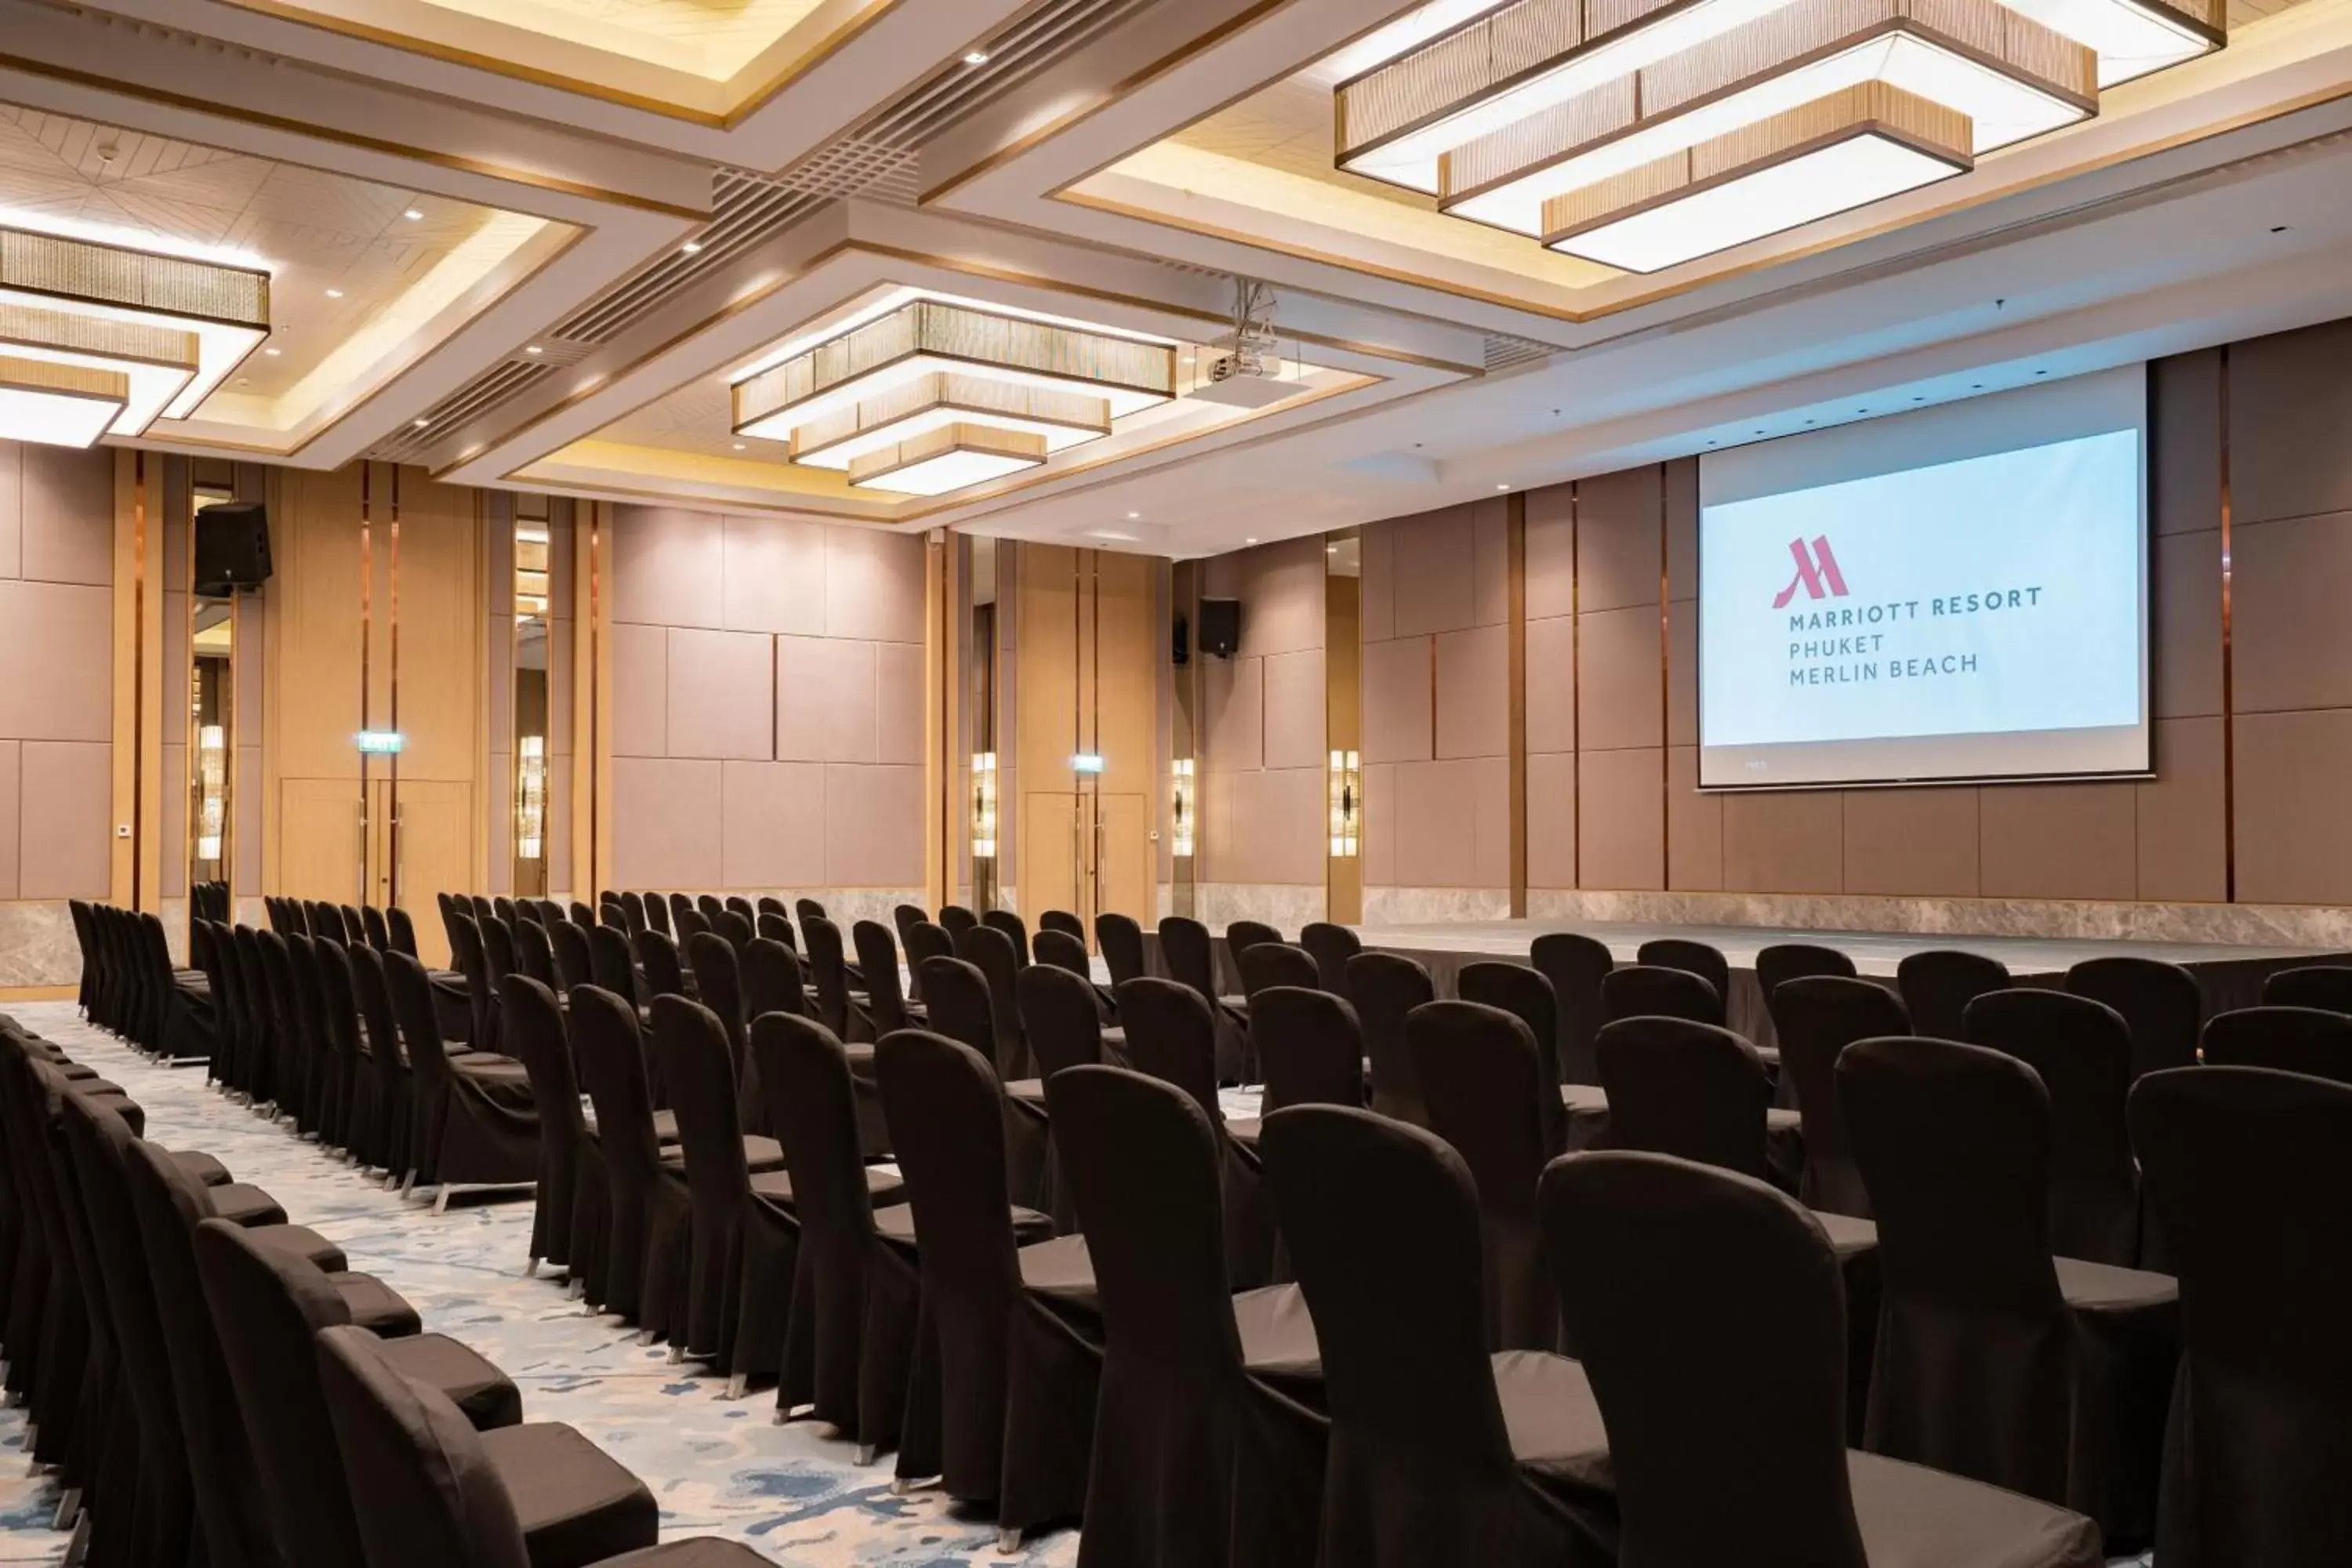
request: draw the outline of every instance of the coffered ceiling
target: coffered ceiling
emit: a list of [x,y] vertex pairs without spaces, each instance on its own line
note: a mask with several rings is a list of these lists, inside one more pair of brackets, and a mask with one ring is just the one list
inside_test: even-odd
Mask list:
[[[0,223],[236,258],[270,274],[270,335],[188,418],[158,420],[143,444],[335,467],[363,454],[419,463],[456,481],[1196,553],[1538,483],[1910,399],[1942,398],[2352,312],[2352,0],[2231,0],[2227,47],[2106,90],[2081,122],[1991,152],[1952,178],[1643,275],[1579,258],[1335,166],[1334,87],[1377,56],[1385,29],[1475,16],[1467,0],[0,0]],[[935,496],[877,491],[747,430],[730,386],[758,366],[837,338],[879,299],[952,300],[988,315],[1165,344],[1178,367],[1171,397],[1009,472]],[[1231,352],[1248,283],[1269,377],[1255,397],[1221,390],[1210,369]]]

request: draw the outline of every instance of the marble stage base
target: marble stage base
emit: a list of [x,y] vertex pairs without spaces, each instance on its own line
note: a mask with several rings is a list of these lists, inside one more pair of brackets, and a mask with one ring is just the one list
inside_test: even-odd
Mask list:
[[2021,983],[2056,986],[2071,965],[2093,957],[2126,954],[2179,963],[2199,977],[2208,1014],[2258,1004],[2263,980],[2279,969],[2326,960],[2336,950],[2287,946],[1775,929],[1743,926],[1525,919],[1358,927],[1366,948],[1410,956],[1429,968],[1441,996],[1454,994],[1455,975],[1465,963],[1492,958],[1527,963],[1533,940],[1549,931],[1576,931],[1604,942],[1621,963],[1633,963],[1643,942],[1670,936],[1709,943],[1724,952],[1732,969],[1732,995],[1726,1000],[1731,1026],[1760,1046],[1773,1043],[1771,1026],[1753,969],[1758,950],[1780,942],[1801,942],[1839,949],[1853,959],[1862,975],[1893,984],[1900,962],[1914,952],[1958,949],[2000,961]]

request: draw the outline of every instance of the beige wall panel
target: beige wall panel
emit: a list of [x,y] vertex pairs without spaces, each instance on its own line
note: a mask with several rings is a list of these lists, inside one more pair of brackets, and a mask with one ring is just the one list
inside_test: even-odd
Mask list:
[[[400,840],[399,903],[414,910],[432,910],[436,892],[476,887],[472,848],[477,805],[474,784],[464,780],[412,780],[404,776],[400,788]],[[420,950],[446,939],[438,920],[417,920]],[[447,962],[445,951],[420,953],[427,963]]]
[[[20,896],[21,756],[23,742],[14,740],[0,740],[0,900],[14,900]],[[7,458],[0,453],[0,475],[5,475]]]
[[661,626],[617,624],[611,627],[611,664],[612,752],[616,756],[662,756],[667,747],[668,629]]
[[1525,502],[1526,615],[1531,620],[1568,616],[1575,610],[1574,487],[1565,484],[1540,488],[1528,492]]
[[[268,589],[270,659],[277,681],[276,700],[269,715],[268,760],[273,773],[291,788],[296,781],[350,779],[354,799],[360,763],[351,738],[361,728],[362,602],[359,469],[355,467],[331,473],[279,469],[278,513],[272,519],[274,578]],[[284,880],[294,848],[289,824],[280,820],[279,892],[304,897]],[[292,807],[294,796],[281,794],[281,804]]]
[[1210,659],[1202,674],[1200,731],[1205,742],[1204,764],[1209,771],[1225,773],[1254,770],[1264,766],[1265,700],[1263,658],[1238,656],[1231,659]]
[[1694,598],[1698,591],[1698,458],[1687,458],[1667,461],[1664,466],[1667,570],[1672,598]]
[[2220,472],[2221,350],[2210,349],[2154,362],[2150,390],[2149,498],[2154,529],[2159,535],[2219,529],[2221,521]]
[[776,670],[774,752],[778,759],[824,762],[872,763],[880,761],[877,703],[877,644],[835,638],[782,637],[775,638]]
[[1396,884],[1398,836],[1396,806],[1396,765],[1367,763],[1364,768],[1364,792],[1361,874],[1364,887]]
[[1320,647],[1299,651],[1267,655],[1263,661],[1263,765],[1269,769],[1324,767],[1328,762],[1327,728],[1326,658]]
[[614,620],[655,625],[716,628],[723,625],[723,520],[716,514],[646,507],[616,507],[612,532]]
[[1047,909],[1076,910],[1080,903],[1078,823],[1079,796],[1074,792],[1039,790],[1021,795],[1021,880],[1017,889],[1024,907],[1040,912]]
[[1396,637],[1394,612],[1395,554],[1395,523],[1385,522],[1366,527],[1360,531],[1360,637],[1366,645]]
[[1654,748],[1580,753],[1579,757],[1576,801],[1580,814],[1580,886],[1590,889],[1643,890],[1663,888],[1664,815],[1660,752]]
[[1434,640],[1435,755],[1441,759],[1504,756],[1509,750],[1510,716],[1509,642],[1507,627],[1496,625],[1438,636]]
[[698,891],[722,885],[722,766],[718,761],[615,758],[613,763],[614,883],[617,886]]
[[362,833],[359,786],[356,778],[283,778],[279,784],[278,814],[278,856],[273,892],[288,897],[352,901],[360,886]]
[[2222,710],[2221,533],[2213,531],[2158,536],[2152,552],[2152,712],[2158,718],[2219,714]]
[[261,746],[240,746],[236,752],[233,805],[236,814],[232,849],[236,859],[231,886],[237,898],[256,896],[262,886],[265,806],[268,790]]
[[[403,475],[399,551],[398,650],[399,727],[407,737],[399,765],[404,806],[411,781],[473,782],[483,727],[484,615],[478,570],[478,526],[474,516],[474,491],[424,482],[411,470]],[[446,887],[472,886],[470,868]]]
[[1588,613],[1658,603],[1661,565],[1662,489],[1659,468],[1654,465],[1579,480],[1578,593],[1580,610]]
[[1578,687],[1581,703],[1580,745],[1588,752],[1660,745],[1664,725],[1659,615],[1654,602],[1580,616]]
[[2232,583],[2233,707],[2240,713],[2352,706],[2352,511],[2235,529],[2231,537]]
[[1475,503],[1473,509],[1472,552],[1474,573],[1472,611],[1472,624],[1477,626],[1500,626],[1510,618],[1509,565],[1509,497],[1499,495]]
[[[672,756],[767,761],[775,755],[774,639],[766,635],[675,627],[669,631],[667,697],[667,753]],[[866,693],[870,714],[870,681]]]
[[820,763],[730,761],[721,765],[721,884],[731,889],[795,889],[825,886],[825,770]]
[[1099,788],[1159,796],[1163,763],[1158,753],[1157,704],[1161,616],[1155,589],[1156,563],[1140,556],[1097,552],[1094,562],[1097,612],[1091,632],[1095,708],[1089,732],[1108,765]]
[[1672,745],[1696,747],[1699,740],[1697,626],[1698,607],[1696,600],[1677,600],[1669,606],[1667,631],[1669,642],[1667,663],[1667,741]]
[[1989,897],[2129,900],[2137,895],[2136,785],[2126,784],[2070,784],[1988,786],[1979,792],[1981,892]]
[[37,582],[0,581],[0,625],[7,627],[7,643],[0,657],[0,735],[24,739],[101,742],[112,734],[113,667],[112,592],[103,587]]
[[2137,898],[2155,901],[2221,901],[2227,894],[2222,720],[2213,717],[2158,721],[2154,726],[2157,780],[2137,785]]
[[818,523],[782,519],[728,515],[721,520],[721,624],[730,630],[816,636],[825,631],[826,527]]
[[1895,788],[1844,793],[1844,891],[1853,894],[1969,897],[1979,894],[1979,791],[1973,788]]
[[2229,456],[2233,518],[2238,524],[2352,510],[2352,445],[2342,439],[2352,420],[2352,320],[2231,344],[2229,350]]
[[2352,904],[2352,812],[2347,812],[2345,780],[2352,775],[2352,711],[2336,710],[2241,715],[2234,725],[2237,898],[2243,902]]
[[1394,772],[1395,885],[1410,887],[1491,888],[1507,886],[1509,834],[1507,763],[1501,757],[1398,764]]
[[1134,793],[1107,792],[1101,797],[1098,807],[1104,832],[1105,851],[1099,898],[1101,910],[1125,913],[1146,924],[1156,923],[1157,902],[1153,877],[1153,858],[1150,837],[1152,805],[1150,797]]
[[887,763],[922,763],[925,759],[925,650],[921,644],[875,643],[877,706],[877,761]]
[[[20,574],[28,581],[106,585],[112,582],[113,454],[104,449],[81,450],[31,444],[22,449],[21,536]],[[151,458],[150,493],[159,493],[160,463]]]
[[1469,506],[1457,506],[1402,520],[1385,526],[1391,536],[1392,561],[1393,636],[1402,637],[1462,629],[1475,624],[1476,587],[1473,512]]
[[1242,604],[1240,653],[1245,656],[1265,656],[1320,647],[1324,641],[1323,604],[1326,551],[1320,536],[1307,536],[1211,558],[1203,574],[1203,596],[1237,598]]
[[1729,795],[1723,798],[1724,888],[1735,891],[1833,893],[1842,889],[1843,853],[1843,797],[1836,792]]
[[1544,889],[1570,889],[1576,886],[1577,757],[1571,752],[1530,753],[1526,760],[1528,813],[1527,873],[1529,887]]
[[1526,740],[1528,752],[1569,752],[1577,744],[1575,707],[1578,689],[1573,617],[1562,616],[1528,621],[1526,628]]
[[[24,479],[24,444],[0,439],[0,581],[21,576],[22,500]],[[106,514],[110,522],[112,510],[110,495]]]
[[919,535],[836,526],[826,531],[825,593],[826,613],[824,630],[830,636],[911,643],[924,640],[924,545]]
[[1678,745],[1668,748],[1666,789],[1668,885],[1674,890],[1706,891],[1720,889],[1724,885],[1723,819],[1724,796],[1698,793],[1696,745]]
[[1407,637],[1383,642],[1367,642],[1362,648],[1362,755],[1367,763],[1427,760],[1433,756],[1432,638]]
[[825,770],[826,818],[825,845],[826,886],[904,888],[922,885],[924,873],[921,826],[924,770],[919,766],[827,764]]
[[[185,898],[188,889],[188,786],[185,744],[165,743],[157,749],[159,765],[156,786],[161,793],[158,816],[161,831],[159,867],[160,890],[163,898]],[[166,728],[165,734],[185,732]]]
[[1325,879],[1328,836],[1324,770],[1318,768],[1273,769],[1221,777],[1224,832],[1214,837],[1206,864],[1209,880],[1252,884],[1321,884]]

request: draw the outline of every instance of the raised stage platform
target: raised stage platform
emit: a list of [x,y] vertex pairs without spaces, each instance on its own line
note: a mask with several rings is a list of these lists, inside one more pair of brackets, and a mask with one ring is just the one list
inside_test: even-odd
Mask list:
[[1725,1000],[1731,1026],[1760,1046],[1772,1043],[1771,1026],[1753,970],[1757,952],[1778,942],[1801,942],[1839,949],[1853,959],[1861,974],[1893,984],[1901,960],[1916,952],[1958,949],[1999,960],[2021,983],[2055,986],[2073,964],[2093,957],[2125,954],[2179,963],[2198,975],[2209,1014],[2258,1004],[2263,980],[2277,970],[2340,956],[2332,950],[2296,947],[1778,929],[1748,926],[1676,925],[1529,919],[1358,927],[1366,948],[1412,956],[1430,970],[1441,995],[1452,995],[1460,967],[1486,958],[1527,962],[1533,940],[1549,931],[1575,931],[1605,942],[1621,963],[1633,963],[1643,942],[1669,936],[1710,943],[1724,952],[1732,969],[1733,994]]

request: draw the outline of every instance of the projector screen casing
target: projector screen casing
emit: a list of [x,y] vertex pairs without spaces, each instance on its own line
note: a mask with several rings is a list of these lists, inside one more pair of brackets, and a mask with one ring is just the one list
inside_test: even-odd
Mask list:
[[[1700,459],[1698,788],[1711,792],[2127,778],[2150,776],[2147,368],[2136,366],[1704,455]],[[1777,572],[1764,597],[1790,578],[1790,615],[1882,605],[1887,554],[1900,524],[1885,525],[1875,570],[1868,557],[1878,513],[1840,519],[1836,507],[1894,498],[1933,504],[1940,482],[1956,497],[2017,472],[2081,501],[2079,532],[2025,537],[2035,519],[2004,512],[1975,534],[1925,531],[1907,542],[1916,555],[1985,548],[1996,563],[1948,580],[1956,591],[2000,587],[2001,529],[2082,574],[2059,579],[2052,607],[2085,605],[2079,627],[2062,621],[2017,622],[2026,640],[2070,649],[2060,669],[2032,672],[2005,700],[2022,709],[2053,709],[2053,719],[2011,729],[1979,721],[1945,733],[1903,731],[1927,703],[1957,688],[1949,678],[1832,700],[1901,708],[1885,730],[1808,736],[1808,717],[1783,717],[1804,698],[1758,699],[1768,674],[1760,605],[1721,598],[1734,587],[1708,578],[1710,568],[1742,571],[1735,591],[1751,594],[1761,572]],[[1861,566],[1856,584],[1829,583],[1812,547],[1818,536],[1835,540],[1843,531]],[[1912,624],[1829,628],[1817,634],[1824,642],[1847,630],[1878,637],[1897,657],[1920,641]],[[1808,584],[1793,552],[1801,541],[1815,581]],[[1833,731],[1841,721],[1814,713],[1809,722]],[[1769,531],[1773,566],[1760,565]],[[1815,634],[1786,632],[1812,647]],[[1708,605],[1718,606],[1711,642]]]

